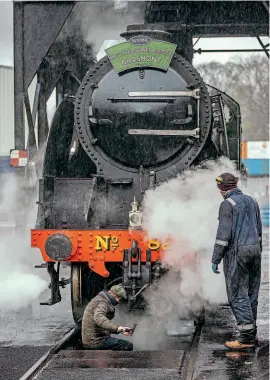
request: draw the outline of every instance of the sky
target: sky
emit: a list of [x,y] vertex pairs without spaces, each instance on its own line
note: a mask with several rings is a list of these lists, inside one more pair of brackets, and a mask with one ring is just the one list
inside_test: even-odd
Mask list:
[[[13,66],[13,12],[12,10],[13,6],[11,1],[6,1],[0,0],[0,65],[4,65]],[[209,39],[201,38],[199,42],[197,43],[195,48],[208,49],[234,49],[241,48],[239,49],[260,48],[258,41],[254,38],[213,38]],[[196,65],[200,63],[208,62],[214,60],[224,63],[233,57],[238,55],[247,56],[252,53],[204,53],[200,55],[195,53],[193,64]],[[266,44],[267,37],[262,39]],[[103,51],[100,51],[99,57],[102,56]]]

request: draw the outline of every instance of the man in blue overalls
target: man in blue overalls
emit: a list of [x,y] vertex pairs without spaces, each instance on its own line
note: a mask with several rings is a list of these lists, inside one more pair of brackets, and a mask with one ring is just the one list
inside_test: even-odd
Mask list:
[[240,335],[237,341],[225,342],[225,346],[231,349],[240,349],[251,348],[255,346],[257,330],[256,324],[258,299],[261,275],[262,228],[259,205],[252,197],[243,194],[241,190],[237,187],[238,178],[229,173],[224,173],[216,178],[217,185],[224,199],[220,206],[219,213],[219,222],[212,260],[212,268],[214,273],[218,273],[218,266],[223,258],[224,271],[228,300],[236,320]]

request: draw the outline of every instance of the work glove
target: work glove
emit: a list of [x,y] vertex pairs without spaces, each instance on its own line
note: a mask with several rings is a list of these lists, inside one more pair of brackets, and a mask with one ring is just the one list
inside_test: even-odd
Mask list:
[[212,269],[215,274],[219,274],[220,272],[218,270],[218,265],[213,263],[212,264]]
[[117,332],[118,333],[120,333],[124,335],[128,336],[132,335],[132,331],[133,332],[131,328],[129,327],[119,326]]

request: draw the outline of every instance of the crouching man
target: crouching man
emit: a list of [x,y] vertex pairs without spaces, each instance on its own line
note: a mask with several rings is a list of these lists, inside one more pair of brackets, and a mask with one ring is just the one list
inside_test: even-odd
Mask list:
[[116,324],[111,321],[114,317],[115,313],[115,306],[120,302],[127,298],[125,288],[121,285],[115,285],[108,291],[104,290],[91,300],[84,312],[82,322],[82,341],[84,348],[88,349],[99,350],[133,351],[133,344],[130,342],[122,339],[118,339],[110,336],[110,334],[118,334],[120,333],[127,336],[132,335],[132,331],[128,327],[124,327]]

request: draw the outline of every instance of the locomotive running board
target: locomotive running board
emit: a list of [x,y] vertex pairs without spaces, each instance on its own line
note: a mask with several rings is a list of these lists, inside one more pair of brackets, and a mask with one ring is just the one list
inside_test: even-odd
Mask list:
[[189,136],[197,138],[199,138],[199,128],[196,128],[192,130],[157,130],[137,129],[129,129],[128,132],[131,135],[154,135],[173,136]]
[[200,99],[200,92],[199,88],[194,90],[188,91],[145,91],[133,92],[129,92],[128,95],[130,97],[192,97],[196,99]]

